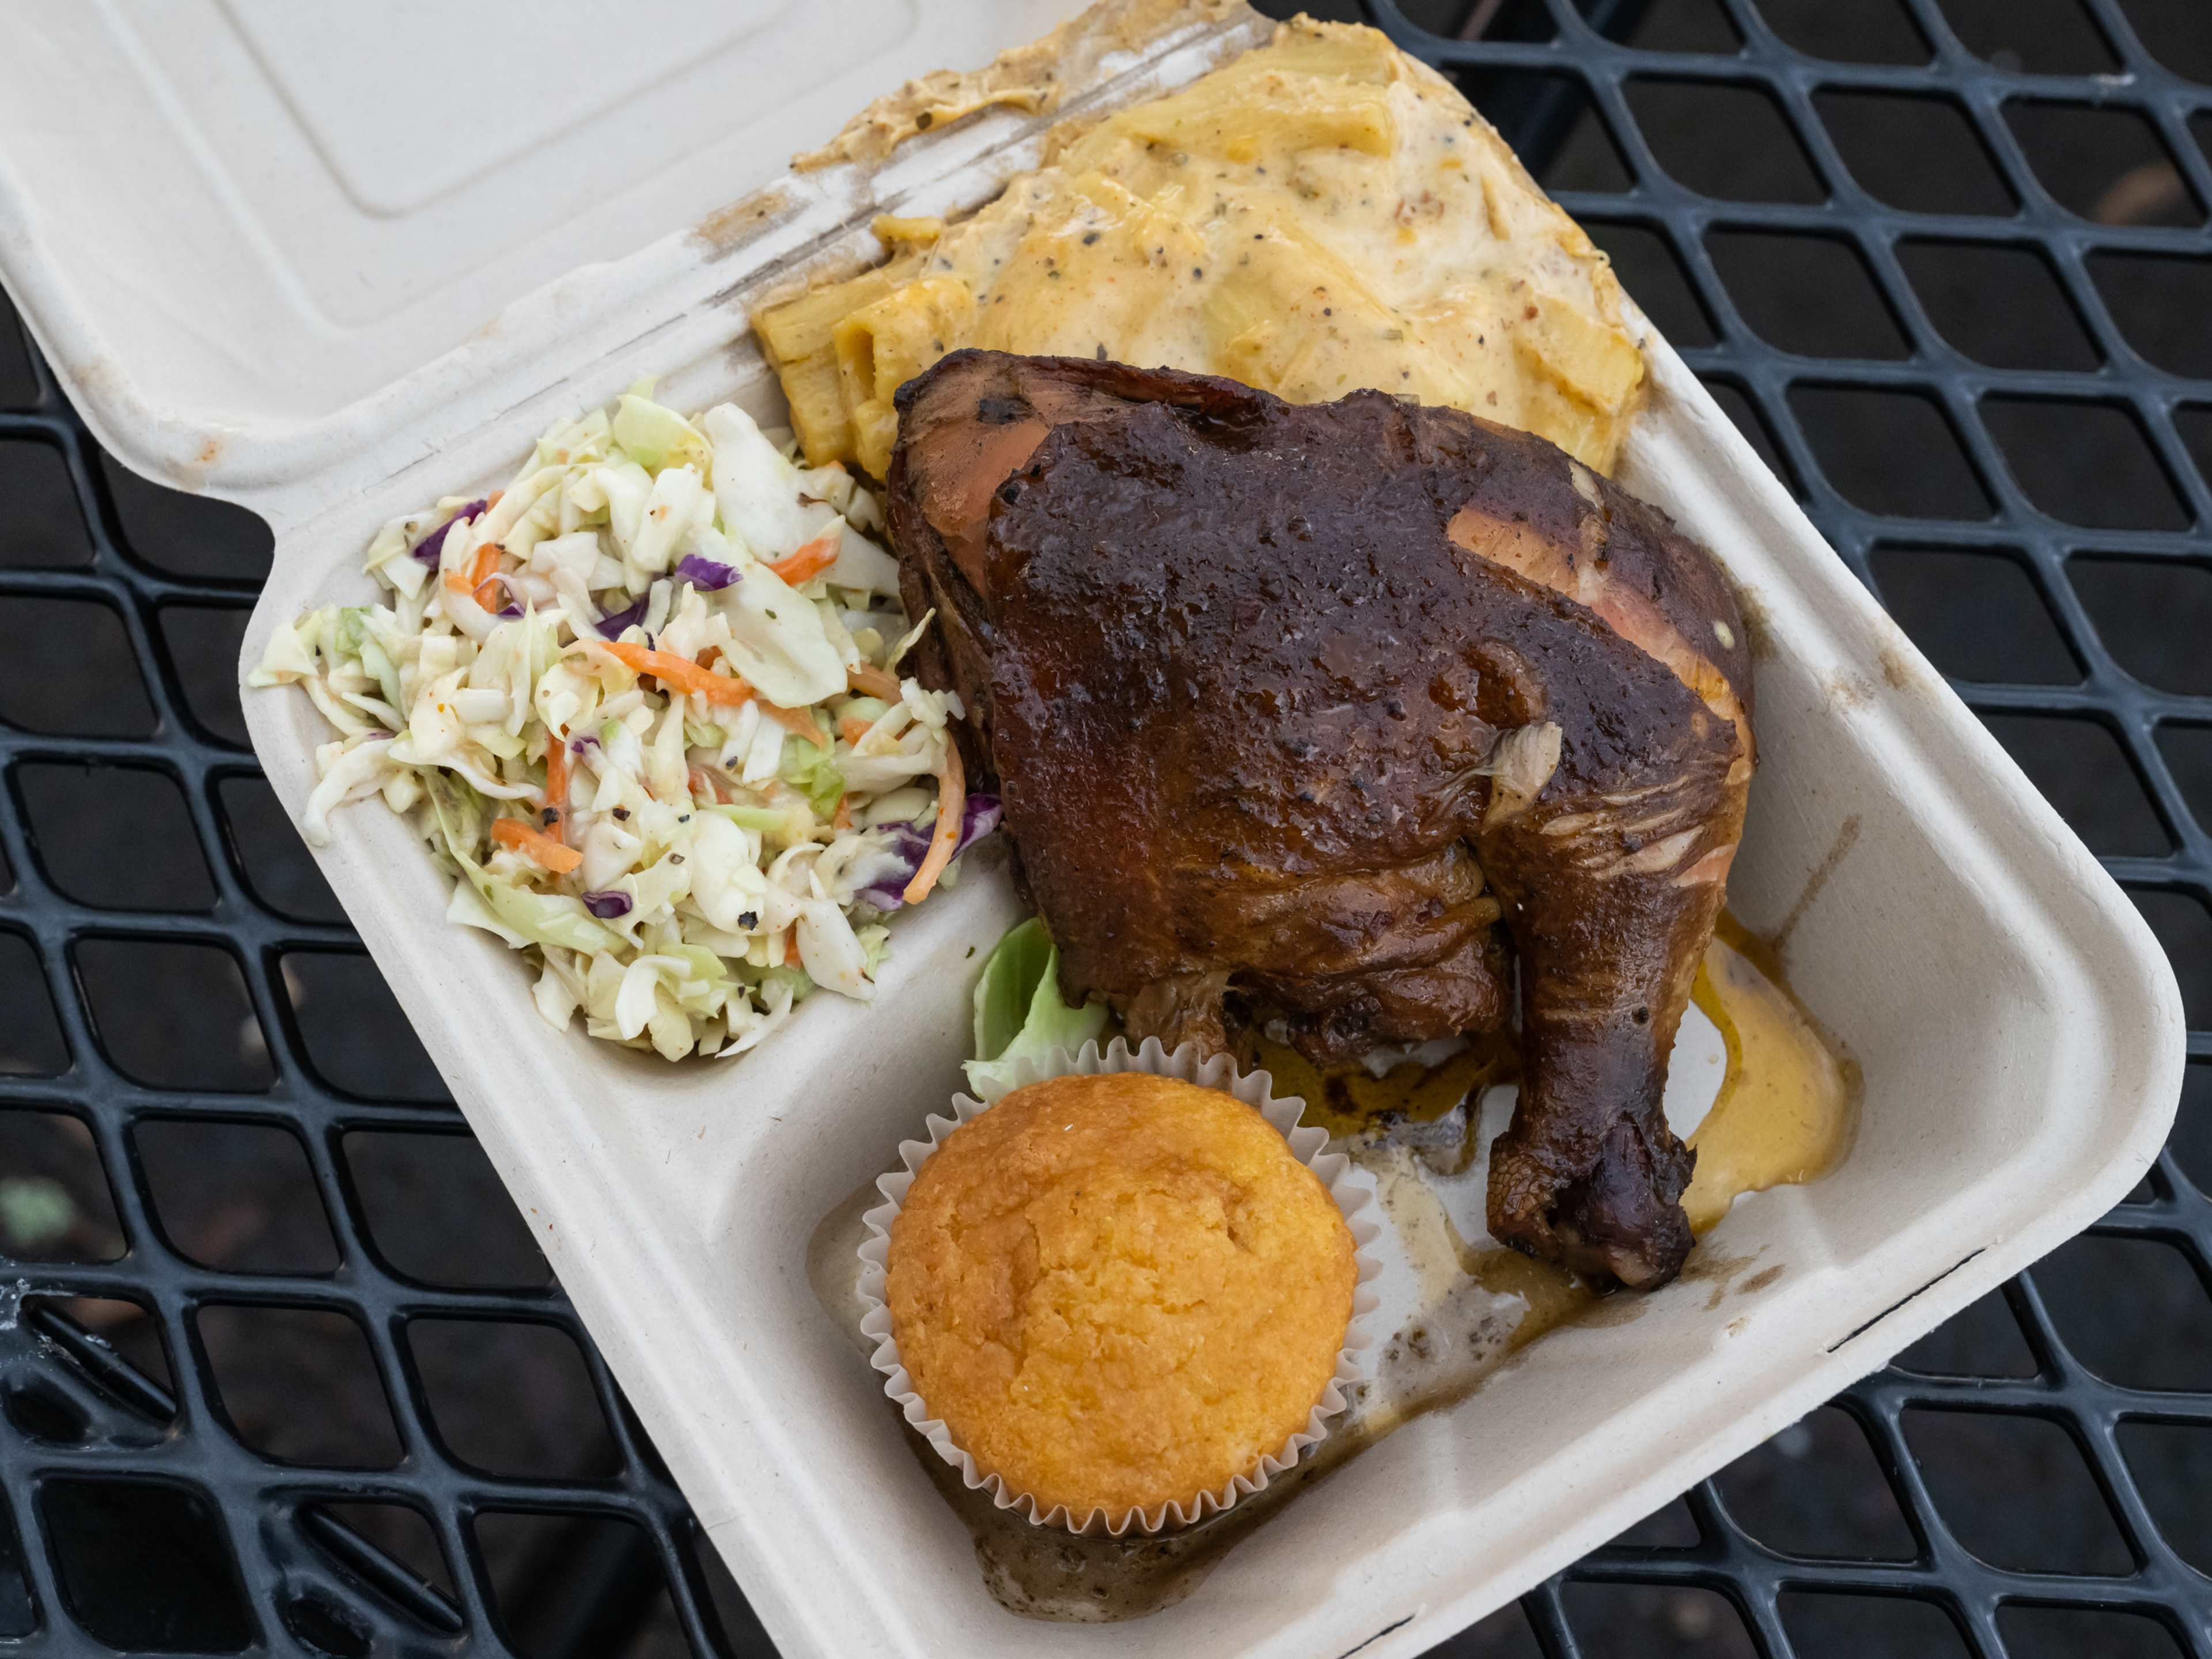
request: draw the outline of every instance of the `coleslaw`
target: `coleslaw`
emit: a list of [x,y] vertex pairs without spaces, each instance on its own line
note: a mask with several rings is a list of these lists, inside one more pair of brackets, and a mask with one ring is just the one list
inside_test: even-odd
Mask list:
[[492,933],[538,964],[534,1002],[546,1021],[664,1055],[736,1054],[758,1045],[817,986],[866,1002],[890,945],[884,915],[956,880],[958,854],[998,824],[997,799],[968,791],[950,722],[964,715],[957,695],[926,690],[896,666],[929,619],[905,616],[877,499],[839,465],[809,470],[732,404],[687,420],[640,383],[612,406],[555,426],[505,490],[478,500],[452,497],[384,526],[364,560],[385,602],[320,608],[276,629],[250,686],[299,685],[332,726],[300,826],[311,843],[327,843],[337,809],[375,795],[409,820],[454,878],[447,918]]

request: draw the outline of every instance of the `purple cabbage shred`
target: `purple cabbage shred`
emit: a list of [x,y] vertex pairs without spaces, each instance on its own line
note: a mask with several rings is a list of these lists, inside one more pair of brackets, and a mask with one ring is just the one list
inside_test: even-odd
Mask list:
[[412,550],[412,556],[434,570],[439,567],[443,546],[449,531],[457,524],[471,521],[489,508],[489,500],[480,499],[468,503],[453,516],[434,530]]
[[585,891],[581,896],[581,901],[586,908],[594,917],[603,920],[615,920],[628,915],[633,907],[631,898],[628,894],[617,890]]
[[[933,833],[915,823],[883,826],[892,836],[888,850],[900,857],[903,869],[886,875],[857,890],[855,896],[880,911],[890,912],[903,907],[903,890],[926,857]],[[979,792],[969,794],[964,804],[961,831],[955,847],[954,858],[998,828],[1004,814],[1000,800],[995,794]]]
[[734,566],[688,553],[678,562],[673,574],[679,578],[688,580],[696,588],[702,591],[716,590],[729,586],[741,579],[742,573]]
[[617,639],[628,627],[641,624],[648,607],[650,592],[621,611],[608,614],[599,620],[598,626],[602,636],[610,640]]

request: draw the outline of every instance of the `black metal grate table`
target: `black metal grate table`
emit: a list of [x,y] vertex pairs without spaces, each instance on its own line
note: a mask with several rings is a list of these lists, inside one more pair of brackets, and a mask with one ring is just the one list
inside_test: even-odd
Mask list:
[[[2144,1184],[2097,1227],[1858,1387],[1439,1653],[1476,1656],[2212,1655],[2212,6],[2171,0],[1368,0],[1376,21],[1466,85],[1592,234],[1827,534],[2130,890],[2176,959],[2193,1024],[2191,1082],[2176,1136]],[[268,543],[245,514],[153,489],[113,467],[0,315],[0,1651],[763,1656],[769,1652],[244,751],[230,666]]]

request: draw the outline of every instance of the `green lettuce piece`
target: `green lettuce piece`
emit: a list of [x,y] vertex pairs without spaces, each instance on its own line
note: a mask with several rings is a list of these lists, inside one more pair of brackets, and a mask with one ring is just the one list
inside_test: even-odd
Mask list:
[[1057,952],[1041,921],[1034,918],[1007,933],[988,958],[975,995],[975,1039],[976,1058],[963,1066],[971,1091],[988,1102],[1011,1087],[1015,1065],[1061,1047],[1073,1051],[1102,1035],[1109,1012],[1096,1003],[1072,1008],[1062,997],[1057,976]]
[[1040,983],[1053,964],[1055,949],[1040,919],[1030,919],[1006,933],[987,960],[974,995],[974,1042],[976,1061],[997,1060],[1019,1034]]

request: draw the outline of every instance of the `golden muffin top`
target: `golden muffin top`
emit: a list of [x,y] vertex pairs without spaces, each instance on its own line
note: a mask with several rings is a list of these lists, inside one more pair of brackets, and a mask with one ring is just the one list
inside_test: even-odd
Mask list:
[[1333,1374],[1352,1309],[1354,1243],[1332,1196],[1258,1111],[1219,1091],[1142,1073],[1054,1078],[1017,1091],[951,1135],[921,1168],[890,1231],[886,1291],[895,1338],[917,1394],[979,1467],[1048,1509],[1064,1504],[1075,1516],[1183,1502],[1222,1486],[1302,1430]]

